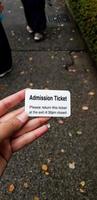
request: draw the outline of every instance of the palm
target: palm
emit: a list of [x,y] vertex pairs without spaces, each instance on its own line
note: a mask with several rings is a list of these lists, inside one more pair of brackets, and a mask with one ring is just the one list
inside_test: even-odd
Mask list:
[[[43,135],[48,130],[48,126],[47,125],[43,125],[50,119],[48,118],[38,118],[32,119],[30,120],[27,115],[24,111],[24,108],[22,108],[9,112],[9,110],[20,103],[24,100],[25,92],[24,90],[21,91],[4,99],[0,101],[0,158],[4,165],[5,167],[5,161],[7,161],[8,162],[11,157],[13,153],[21,149],[25,146],[27,145],[37,138]],[[3,169],[1,164],[0,169],[0,175]],[[19,117],[22,115],[22,119],[21,121]],[[25,118],[25,119],[23,122],[22,120]]]

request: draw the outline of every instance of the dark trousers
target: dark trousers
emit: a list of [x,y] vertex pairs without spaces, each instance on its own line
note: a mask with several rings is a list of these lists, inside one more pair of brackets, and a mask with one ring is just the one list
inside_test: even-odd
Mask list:
[[41,32],[45,30],[46,26],[46,22],[45,9],[45,0],[21,0],[23,4],[24,8],[24,10],[26,18],[28,24],[34,32]]
[[3,73],[11,68],[12,64],[12,60],[11,51],[8,40],[3,27],[0,21],[0,74]]

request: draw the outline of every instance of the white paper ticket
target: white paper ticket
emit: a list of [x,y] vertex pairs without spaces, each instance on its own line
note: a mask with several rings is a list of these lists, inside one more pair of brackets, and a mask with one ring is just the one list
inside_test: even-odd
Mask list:
[[69,117],[71,114],[71,101],[70,92],[66,90],[49,90],[31,89],[26,89],[25,96],[25,110],[31,118],[32,117],[65,117]]

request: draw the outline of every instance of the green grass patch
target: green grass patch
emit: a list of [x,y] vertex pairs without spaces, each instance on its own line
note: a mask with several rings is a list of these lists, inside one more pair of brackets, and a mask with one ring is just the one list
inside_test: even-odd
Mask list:
[[69,2],[70,7],[71,7],[74,14],[76,20],[80,29],[83,34],[87,44],[89,48],[91,53],[92,53],[92,56],[95,60],[97,64],[97,0],[68,0]]

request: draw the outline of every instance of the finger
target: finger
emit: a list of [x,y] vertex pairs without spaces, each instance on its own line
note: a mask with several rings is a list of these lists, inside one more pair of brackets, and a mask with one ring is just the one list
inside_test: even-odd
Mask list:
[[37,129],[33,131],[27,133],[23,135],[16,139],[12,140],[11,144],[12,150],[12,152],[15,152],[21,149],[32,142],[36,139],[40,137],[46,132],[47,132],[50,126],[51,125],[48,124],[44,125]]
[[20,108],[15,110],[9,113],[8,113],[2,117],[0,119],[0,124],[1,122],[5,122],[9,120],[10,120],[18,115],[24,111],[24,107],[22,107]]
[[7,97],[0,101],[0,116],[1,116],[8,112],[9,110],[10,109],[17,105],[18,104],[22,101],[23,101],[25,94],[25,90],[22,90],[14,94],[9,96],[10,97]]
[[22,113],[16,117],[11,120],[10,120],[6,122],[0,123],[0,142],[1,142],[5,139],[9,138],[13,133],[17,131],[26,123],[28,119],[28,115],[24,112]]
[[16,138],[28,132],[32,131],[37,128],[44,124],[45,123],[49,120],[51,119],[49,118],[45,117],[47,118],[36,118],[31,120],[26,123],[24,127],[13,135],[13,138]]

